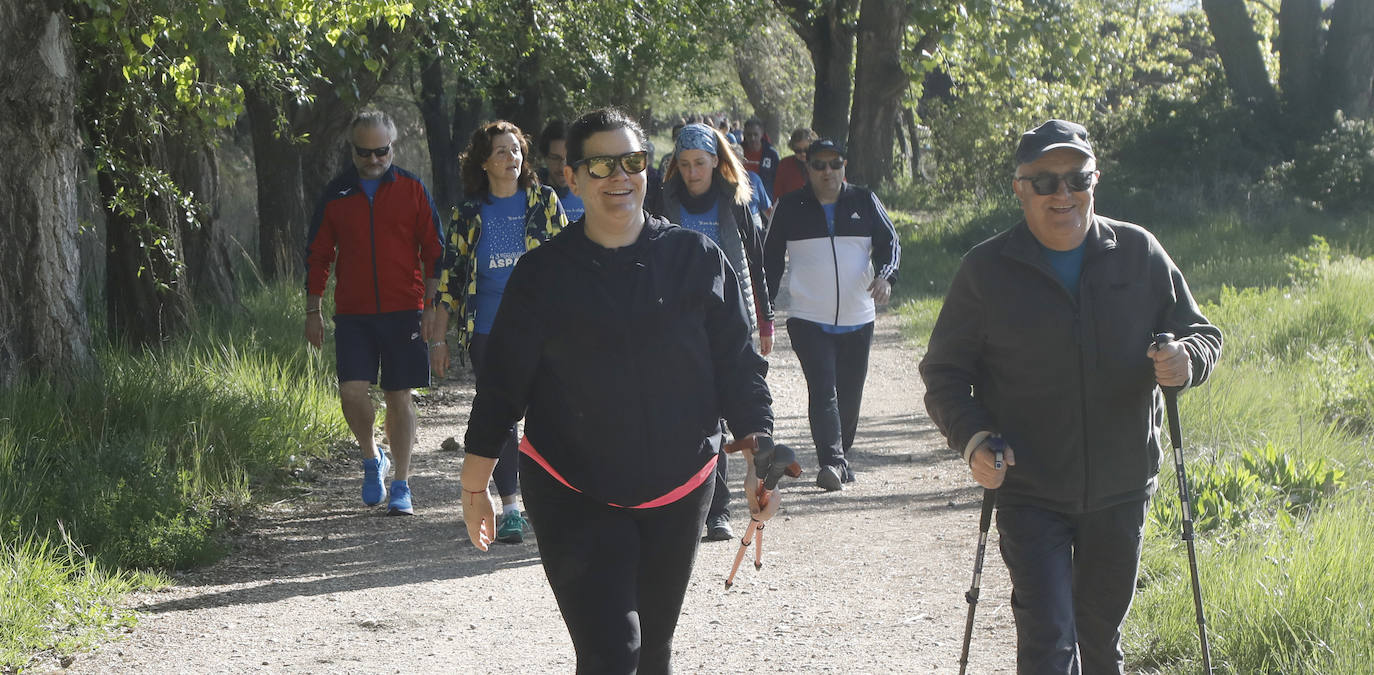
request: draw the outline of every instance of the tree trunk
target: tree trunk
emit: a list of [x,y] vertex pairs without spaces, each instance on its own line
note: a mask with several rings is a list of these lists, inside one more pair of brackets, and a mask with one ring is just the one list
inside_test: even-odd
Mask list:
[[786,143],[787,137],[782,135],[781,124],[782,113],[779,104],[779,92],[774,91],[775,74],[764,70],[764,61],[750,50],[750,45],[747,44],[736,50],[734,59],[737,75],[756,116],[762,121],[765,133],[774,141],[774,145],[781,147]]
[[1279,13],[1280,88],[1286,121],[1296,134],[1305,137],[1325,122],[1320,113],[1318,90],[1320,79],[1321,35],[1321,0],[1282,0]]
[[1374,3],[1369,0],[1337,0],[1333,5],[1326,54],[1324,79],[1327,84],[1326,91],[1330,92],[1332,108],[1342,110],[1347,117],[1367,119],[1374,115]]
[[1269,108],[1275,100],[1275,92],[1264,63],[1260,45],[1260,39],[1247,12],[1244,0],[1201,0],[1206,14],[1215,45],[1221,59],[1229,87],[1236,101],[1253,108]]
[[812,59],[815,75],[812,128],[823,138],[831,139],[842,145],[847,142],[852,84],[850,69],[854,56],[855,31],[854,22],[859,0],[826,0],[818,10],[810,0],[774,0],[777,5],[789,18],[789,23],[806,44]]
[[258,211],[258,248],[260,272],[267,279],[289,278],[295,274],[303,257],[302,248],[308,225],[308,211],[301,170],[302,154],[290,139],[278,136],[278,104],[262,92],[245,86],[245,101],[251,122],[254,170],[256,179]]
[[901,50],[908,17],[908,3],[904,0],[863,0],[858,28],[853,110],[850,118],[847,178],[853,182],[875,186],[892,181],[894,137],[902,96],[909,85],[909,79],[901,65]]
[[186,256],[187,274],[191,295],[200,305],[227,308],[237,307],[239,303],[233,253],[230,237],[220,223],[219,167],[214,147],[208,142],[196,142],[174,137],[169,142],[169,155],[172,161],[170,172],[175,183],[193,195],[199,208],[196,224],[185,231],[183,240]]
[[444,82],[444,65],[439,59],[428,55],[420,55],[420,82],[421,88],[417,103],[423,121],[431,163],[432,178],[431,193],[442,217],[446,218],[459,203],[461,195],[458,178],[457,150],[453,136],[453,117]]
[[0,0],[0,148],[29,148],[24,161],[0,162],[0,233],[6,243],[0,247],[0,388],[27,376],[66,380],[61,374],[87,366],[92,362],[86,310],[81,298],[77,208],[78,146],[75,118],[77,76],[71,32],[62,3],[54,0]]

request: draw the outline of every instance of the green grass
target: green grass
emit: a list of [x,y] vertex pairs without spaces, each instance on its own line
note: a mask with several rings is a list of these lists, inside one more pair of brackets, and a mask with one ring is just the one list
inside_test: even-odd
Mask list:
[[[1214,662],[1220,673],[1366,673],[1374,643],[1370,604],[1374,594],[1374,530],[1361,526],[1374,521],[1374,459],[1374,258],[1374,214],[1339,218],[1281,203],[1218,206],[1194,192],[1166,198],[1135,194],[1098,195],[1099,212],[1150,227],[1182,269],[1208,317],[1224,331],[1225,343],[1221,362],[1207,385],[1183,394],[1180,402],[1197,522],[1209,528],[1199,534],[1197,545]],[[1195,672],[1201,668],[1186,552],[1179,540],[1178,493],[1171,470],[1165,470],[1151,513],[1139,592],[1126,626],[1127,665],[1145,672]],[[908,335],[922,343],[928,338],[950,278],[966,248],[1019,220],[1014,201],[928,210],[893,208],[904,238],[901,317]]]
[[123,595],[138,588],[154,588],[166,583],[163,578],[146,574],[108,571],[91,560],[80,556],[72,546],[45,539],[13,543],[0,543],[0,669],[20,669],[38,652],[65,654],[89,647],[113,631],[133,625],[133,613],[118,608]]
[[[132,353],[107,344],[98,348],[98,366],[68,386],[41,379],[22,383],[0,394],[0,538],[13,584],[6,582],[6,605],[47,607],[22,598],[45,593],[85,596],[98,588],[120,593],[118,569],[176,569],[207,563],[222,554],[221,535],[235,514],[247,507],[258,493],[274,491],[285,482],[291,469],[330,451],[350,436],[341,414],[329,354],[308,349],[302,336],[302,304],[298,287],[283,285],[248,293],[240,313],[204,312],[192,333],[156,350]],[[0,632],[0,651],[6,654],[4,666],[19,668],[34,649],[67,648],[67,627],[16,612],[15,625]],[[92,623],[109,623],[113,618],[91,616]],[[51,591],[28,586],[51,583]]]

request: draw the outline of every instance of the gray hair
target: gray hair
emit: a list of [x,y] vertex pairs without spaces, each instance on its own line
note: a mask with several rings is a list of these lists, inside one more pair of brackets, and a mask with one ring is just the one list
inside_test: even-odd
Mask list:
[[386,113],[380,110],[374,109],[366,109],[359,112],[350,125],[350,132],[358,127],[381,128],[385,128],[389,133],[392,139],[395,139],[397,135],[395,123],[391,117]]

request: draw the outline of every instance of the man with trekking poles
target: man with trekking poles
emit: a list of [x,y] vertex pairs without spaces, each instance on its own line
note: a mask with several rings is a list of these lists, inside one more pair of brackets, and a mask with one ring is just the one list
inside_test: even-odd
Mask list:
[[978,485],[996,492],[999,548],[1011,578],[1019,673],[1122,673],[1121,628],[1133,597],[1148,505],[1158,483],[1165,390],[1198,386],[1207,379],[1221,354],[1222,333],[1201,314],[1183,276],[1155,237],[1139,226],[1098,216],[1093,211],[1094,189],[1100,176],[1086,129],[1077,123],[1053,119],[1021,136],[1012,187],[1023,207],[1024,221],[973,248],[962,260],[937,320],[920,371],[927,388],[925,406],[953,449],[962,452]]

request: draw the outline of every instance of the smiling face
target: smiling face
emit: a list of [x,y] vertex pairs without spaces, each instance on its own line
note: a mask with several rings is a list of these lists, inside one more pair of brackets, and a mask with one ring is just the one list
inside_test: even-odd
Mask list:
[[[633,243],[643,225],[643,205],[646,187],[646,172],[626,173],[620,162],[616,162],[610,175],[605,178],[592,177],[585,163],[574,169],[570,166],[565,167],[564,176],[573,192],[583,200],[586,209],[584,214],[588,237],[602,246],[613,248]],[[630,129],[621,128],[593,133],[583,142],[583,157],[609,156],[617,157],[626,153],[644,150],[642,144]]]
[[[1040,243],[1053,250],[1064,251],[1075,249],[1085,238],[1093,217],[1093,201],[1095,184],[1086,190],[1076,192],[1069,189],[1067,182],[1061,179],[1055,192],[1048,195],[1037,195],[1030,182],[1013,179],[1013,188],[1022,205],[1026,221],[1031,231]],[[1017,167],[1016,177],[1031,177],[1045,173],[1058,175],[1086,171],[1095,171],[1095,160],[1073,149],[1061,148],[1046,153],[1034,161]]]
[[[394,141],[390,130],[384,126],[357,125],[351,130],[351,142],[354,147],[351,156],[360,177],[367,180],[379,179],[390,167],[394,158],[394,152],[391,148]],[[372,150],[385,147],[389,150],[379,158],[370,151],[366,157],[359,156],[358,150]]]
[[512,133],[506,132],[492,137],[492,151],[482,166],[489,179],[493,194],[500,196],[513,194],[517,186],[523,162],[523,157],[520,140]]
[[677,152],[676,167],[684,182],[690,195],[699,197],[711,188],[713,173],[719,162],[719,157],[704,150],[696,149],[690,149]]

